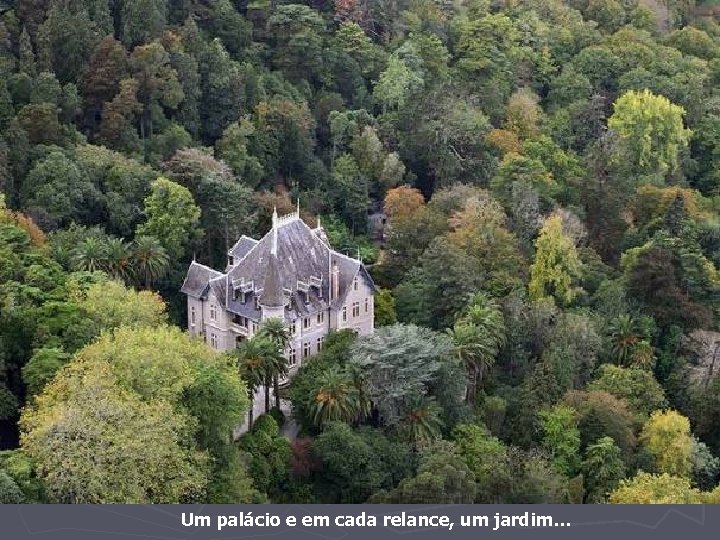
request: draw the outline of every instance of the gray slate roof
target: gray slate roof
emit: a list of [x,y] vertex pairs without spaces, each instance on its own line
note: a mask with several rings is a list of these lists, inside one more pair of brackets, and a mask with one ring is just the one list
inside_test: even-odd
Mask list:
[[[261,311],[256,308],[254,293],[234,295],[234,284],[252,283],[255,291],[261,295],[260,301],[269,306],[268,302],[279,305],[281,293],[283,304],[287,300],[286,318],[291,320],[327,309],[330,292],[329,276],[333,266],[337,265],[339,279],[338,296],[332,302],[332,307],[336,308],[341,305],[357,274],[374,289],[372,280],[361,262],[334,251],[323,241],[317,231],[310,228],[300,218],[280,218],[278,223],[277,252],[276,264],[271,264],[273,235],[271,230],[259,241],[243,236],[228,253],[235,257],[233,266],[224,274],[210,270],[213,274],[206,273],[202,277],[194,266],[203,266],[196,263],[191,264],[186,283],[190,280],[198,285],[191,288],[183,285],[182,293],[190,294],[201,286],[199,282],[207,275],[210,286],[228,311],[259,321]],[[311,277],[321,280],[320,288],[306,286],[311,284]],[[272,299],[266,299],[265,290],[270,284],[273,290]],[[243,254],[239,258],[234,253]]]
[[181,288],[181,292],[196,298],[202,298],[207,291],[209,283],[212,279],[217,278],[223,274],[199,263],[192,261],[183,284]]
[[243,258],[258,242],[258,241],[252,238],[243,235],[228,252],[228,255],[234,258],[234,262],[237,262]]

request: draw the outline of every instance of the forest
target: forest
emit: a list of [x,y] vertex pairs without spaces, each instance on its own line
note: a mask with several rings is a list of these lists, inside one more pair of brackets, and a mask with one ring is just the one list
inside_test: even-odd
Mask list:
[[[305,0],[0,0],[0,503],[720,503],[720,186],[720,5],[691,0]],[[182,282],[191,259],[223,269],[228,248],[243,234],[259,238],[269,230],[272,212],[290,213],[298,202],[308,225],[320,218],[334,249],[363,258],[376,285],[374,335],[333,332],[318,355],[306,361],[282,393],[292,405],[291,419],[273,401],[237,441],[232,430],[249,416],[249,395],[287,373],[282,325],[267,324],[241,348],[221,355],[188,334]],[[379,236],[367,217],[381,213],[387,224]],[[292,420],[300,431],[286,438],[283,427]]]

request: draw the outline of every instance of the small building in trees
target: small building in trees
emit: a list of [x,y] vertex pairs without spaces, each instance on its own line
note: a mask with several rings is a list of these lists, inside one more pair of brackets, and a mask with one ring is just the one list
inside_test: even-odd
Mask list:
[[224,273],[195,262],[191,263],[181,290],[187,296],[188,328],[191,335],[201,337],[213,348],[220,351],[232,349],[255,334],[263,321],[273,318],[281,318],[289,329],[291,341],[286,353],[291,374],[307,358],[322,349],[325,337],[331,330],[350,329],[361,335],[372,334],[374,326],[374,284],[363,262],[333,250],[320,223],[313,230],[304,222],[297,211],[280,218],[274,211],[271,230],[259,241],[243,235],[228,252],[228,263]]

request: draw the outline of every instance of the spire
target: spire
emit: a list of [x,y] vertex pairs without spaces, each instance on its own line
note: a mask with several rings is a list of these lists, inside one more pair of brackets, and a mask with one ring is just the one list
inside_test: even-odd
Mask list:
[[260,304],[265,307],[272,308],[283,307],[285,304],[285,297],[282,287],[277,257],[274,253],[269,259],[266,276],[264,281],[262,294],[260,300]]
[[273,257],[277,257],[277,251],[278,229],[278,217],[276,207],[274,207],[272,218],[272,234],[273,232],[272,242],[271,253]]

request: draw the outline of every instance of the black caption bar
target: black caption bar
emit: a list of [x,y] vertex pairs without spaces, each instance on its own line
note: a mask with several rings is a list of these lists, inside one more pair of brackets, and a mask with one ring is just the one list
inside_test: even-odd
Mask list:
[[717,538],[720,522],[720,506],[684,505],[595,505],[462,505],[444,506],[422,505],[407,506],[379,505],[85,505],[72,506],[51,505],[0,505],[0,538],[11,540],[96,540],[111,539],[214,540],[248,538],[353,540],[365,539],[380,540],[405,537],[415,540],[498,538],[568,539],[599,540],[630,538],[660,540],[682,537],[696,539]]

